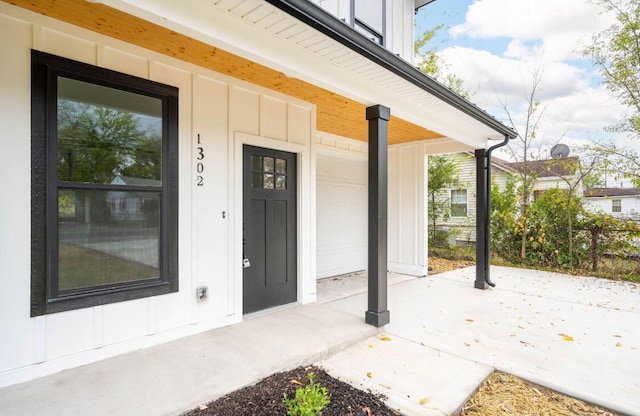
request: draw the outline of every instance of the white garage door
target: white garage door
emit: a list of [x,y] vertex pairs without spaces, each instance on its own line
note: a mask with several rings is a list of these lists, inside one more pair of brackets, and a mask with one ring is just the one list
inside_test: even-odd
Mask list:
[[317,277],[322,278],[366,269],[367,257],[367,169],[366,160],[354,159],[344,159],[330,155],[318,155],[316,168],[317,178]]

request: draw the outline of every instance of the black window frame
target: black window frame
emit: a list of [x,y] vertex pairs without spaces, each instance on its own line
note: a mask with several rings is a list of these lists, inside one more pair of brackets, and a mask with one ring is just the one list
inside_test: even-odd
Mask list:
[[384,47],[386,46],[386,0],[377,0],[381,2],[381,16],[382,32],[379,32],[368,24],[359,18],[356,14],[355,0],[351,0],[350,5],[351,19],[350,26],[363,36],[367,37],[368,36],[361,32],[365,32],[369,35],[368,39]]
[[[149,80],[38,51],[31,50],[31,289],[31,317],[165,294],[178,291],[178,88]],[[58,189],[68,189],[68,186],[61,186],[57,176],[56,154],[57,132],[57,80],[59,76],[160,99],[162,104],[162,186],[153,189],[160,194],[159,275],[158,279],[151,279],[83,288],[62,294],[52,286],[57,280],[57,228],[58,216],[57,195]],[[78,185],[72,188],[81,190],[111,190],[114,185],[102,184],[87,184],[86,188]],[[119,187],[125,192],[131,189]]]

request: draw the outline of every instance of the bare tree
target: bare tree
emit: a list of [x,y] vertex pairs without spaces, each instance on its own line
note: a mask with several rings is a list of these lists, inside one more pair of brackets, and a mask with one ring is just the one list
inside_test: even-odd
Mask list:
[[534,141],[547,106],[543,106],[538,98],[540,92],[544,67],[538,63],[532,72],[530,85],[523,85],[523,95],[526,112],[523,124],[518,123],[514,113],[506,99],[499,99],[499,105],[505,113],[509,124],[518,134],[516,140],[517,146],[509,144],[508,149],[511,153],[514,160],[521,164],[522,168],[518,170],[521,186],[519,191],[521,202],[521,215],[519,223],[522,232],[521,251],[521,258],[526,259],[526,251],[527,229],[526,224],[530,198],[532,189],[537,179],[535,174],[527,165],[530,160],[539,159],[539,154],[534,158],[532,151],[540,148]]

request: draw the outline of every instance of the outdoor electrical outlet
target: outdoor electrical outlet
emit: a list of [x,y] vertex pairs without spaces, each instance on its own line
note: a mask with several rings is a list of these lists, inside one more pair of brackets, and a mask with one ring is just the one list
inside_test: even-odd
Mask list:
[[199,286],[196,291],[197,295],[197,298],[199,302],[206,300],[208,297],[208,287],[206,286]]

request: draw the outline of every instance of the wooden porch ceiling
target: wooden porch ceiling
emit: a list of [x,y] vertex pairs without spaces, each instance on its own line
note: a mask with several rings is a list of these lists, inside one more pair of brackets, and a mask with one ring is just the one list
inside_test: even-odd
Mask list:
[[[83,0],[4,0],[9,3],[101,34],[237,78],[315,104],[317,108],[317,129],[326,132],[367,142],[368,133],[367,122],[365,118],[365,105],[340,95],[301,80],[288,77],[283,73],[168,29],[104,5]],[[389,144],[393,144],[442,137],[442,135],[394,116],[392,108],[392,115],[389,125]]]

